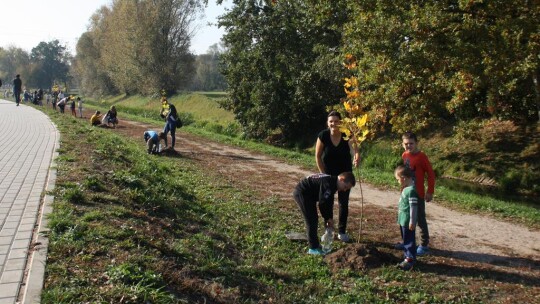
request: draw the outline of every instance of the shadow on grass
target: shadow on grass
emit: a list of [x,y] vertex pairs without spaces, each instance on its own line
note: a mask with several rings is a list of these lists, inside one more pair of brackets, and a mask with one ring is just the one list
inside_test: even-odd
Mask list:
[[[455,259],[469,262],[489,264],[485,267],[480,268],[476,265],[467,266],[463,265],[458,266],[439,263],[420,263],[418,269],[423,272],[433,273],[439,275],[462,277],[464,276],[469,277],[485,279],[514,284],[520,284],[533,287],[540,287],[540,277],[538,274],[540,267],[540,261],[527,258],[511,257],[488,254],[476,253],[460,251],[455,251],[432,249],[429,256],[449,257]],[[495,268],[490,266],[505,267],[512,268],[506,271],[502,268]],[[537,272],[536,274],[531,272]]]
[[540,261],[530,258],[514,257],[502,256],[490,254],[479,253],[460,251],[454,251],[435,249],[430,250],[430,255],[448,257],[465,261],[472,262],[484,263],[489,264],[495,266],[499,266],[517,268],[528,268],[533,269],[540,270]]
[[468,277],[473,278],[494,280],[495,281],[513,284],[519,284],[534,287],[540,287],[540,278],[537,276],[524,273],[512,273],[491,268],[480,269],[472,266],[472,267],[451,265],[439,263],[422,263],[421,260],[415,268],[424,273],[431,273],[437,275],[460,277]]
[[[432,273],[438,275],[487,279],[502,282],[516,284],[520,284],[533,287],[540,287],[540,261],[530,258],[510,257],[497,255],[458,251],[443,250],[432,248],[429,255],[418,257],[418,265],[414,268],[423,273]],[[466,262],[488,264],[483,266],[467,264],[455,265],[433,261],[433,257],[444,258],[449,258]],[[382,242],[372,242],[372,244],[381,248],[386,248],[385,251],[389,249],[401,257],[402,251],[394,249],[394,244]],[[507,272],[503,267],[510,268]]]

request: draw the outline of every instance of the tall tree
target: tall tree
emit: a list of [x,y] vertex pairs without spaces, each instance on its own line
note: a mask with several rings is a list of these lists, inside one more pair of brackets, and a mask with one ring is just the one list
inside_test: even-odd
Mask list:
[[55,81],[65,83],[68,81],[69,63],[71,57],[65,46],[61,45],[57,39],[49,42],[40,42],[37,46],[32,49],[30,56],[32,67],[32,72],[29,76],[28,82],[31,86],[43,88],[51,88]]
[[30,55],[23,49],[11,46],[6,49],[2,49],[0,52],[0,76],[5,79],[5,83],[10,83],[16,74],[21,74],[22,78],[26,81],[26,76],[30,74]]
[[[93,18],[92,25],[87,36],[82,37],[88,41],[80,43],[78,50],[81,54],[79,70],[83,72],[86,67],[92,67],[99,70],[93,75],[103,79],[102,75],[106,75],[119,91],[130,94],[137,93],[149,94],[164,89],[171,92],[188,85],[194,71],[193,66],[194,56],[189,53],[190,42],[193,34],[191,25],[202,8],[203,0],[143,0],[139,1],[123,0],[115,0],[110,8],[102,8]],[[95,58],[98,63],[92,63],[88,58]]]
[[372,113],[373,123],[383,126],[390,124],[395,131],[420,130],[441,125],[453,120],[468,120],[480,117],[495,117],[518,120],[538,119],[535,109],[538,98],[534,84],[535,74],[537,78],[540,59],[539,5],[537,1],[526,1],[510,2],[501,0],[489,1],[385,1],[363,0],[349,5],[352,18],[345,28],[344,52],[353,54],[357,57],[360,71],[359,80],[362,90],[361,96],[364,107]]
[[227,87],[225,79],[221,73],[219,65],[220,65],[220,57],[223,51],[219,48],[218,44],[213,44],[209,49],[206,54],[196,56],[195,65],[196,74],[190,87],[192,90],[207,91],[224,91]]
[[229,86],[229,98],[224,106],[234,112],[246,135],[256,138],[263,138],[275,134],[280,135],[285,143],[304,141],[304,144],[312,144],[316,133],[323,125],[325,114],[325,106],[335,103],[343,96],[340,83],[339,64],[335,61],[338,56],[341,33],[340,25],[346,21],[343,1],[269,1],[243,0],[235,2],[235,6],[221,18],[219,24],[225,27],[227,32],[223,39],[227,50],[222,56],[223,62],[223,71]]

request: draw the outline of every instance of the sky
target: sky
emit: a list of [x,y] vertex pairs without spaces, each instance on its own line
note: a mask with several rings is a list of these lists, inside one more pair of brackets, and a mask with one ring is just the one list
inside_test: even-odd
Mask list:
[[[57,39],[66,46],[71,53],[75,55],[75,47],[78,39],[87,29],[91,15],[103,5],[110,5],[113,0],[12,0],[10,1],[2,1],[0,19],[0,47],[17,46],[29,52],[42,41],[47,42]],[[195,54],[204,54],[211,45],[219,42],[225,30],[207,24],[216,22],[216,17],[224,13],[226,8],[231,8],[232,0],[223,1],[223,5],[217,6],[214,0],[209,0],[208,6],[205,10],[205,17],[198,20],[196,24],[197,31],[192,41],[191,51]]]

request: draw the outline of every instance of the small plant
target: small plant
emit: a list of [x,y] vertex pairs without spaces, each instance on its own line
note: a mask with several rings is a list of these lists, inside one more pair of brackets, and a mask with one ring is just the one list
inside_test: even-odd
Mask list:
[[[360,149],[361,143],[367,139],[367,137],[370,133],[368,122],[368,115],[365,111],[362,105],[362,93],[360,89],[358,79],[354,74],[354,73],[358,72],[358,68],[355,57],[351,55],[346,55],[345,67],[353,73],[353,76],[345,79],[344,89],[347,96],[343,102],[343,108],[341,112],[344,112],[344,118],[340,127],[340,131],[346,135],[345,139],[351,140],[353,143],[353,148],[356,150]],[[362,240],[364,200],[360,177],[359,163],[356,167],[356,171],[361,195],[361,212],[359,237],[358,241]]]

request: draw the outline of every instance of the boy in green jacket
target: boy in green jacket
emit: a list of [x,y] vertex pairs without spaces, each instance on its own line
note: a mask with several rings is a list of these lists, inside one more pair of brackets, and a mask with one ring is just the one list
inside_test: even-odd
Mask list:
[[408,167],[402,166],[398,166],[394,173],[395,177],[402,189],[398,206],[398,225],[399,223],[403,242],[403,247],[405,259],[397,266],[404,270],[411,270],[415,264],[417,252],[416,251],[415,231],[417,220],[417,210],[419,198],[415,188],[413,177],[413,172]]

